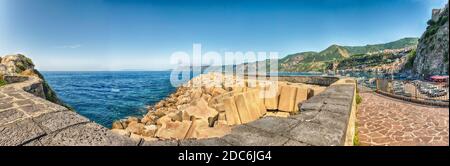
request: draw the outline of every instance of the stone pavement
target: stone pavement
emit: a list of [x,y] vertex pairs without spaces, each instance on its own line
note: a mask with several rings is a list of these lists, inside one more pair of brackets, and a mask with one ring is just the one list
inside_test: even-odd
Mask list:
[[34,95],[23,90],[24,89],[34,92],[41,87],[39,85],[40,81],[34,77],[29,77],[29,79],[20,83],[9,84],[0,88],[0,146],[26,146],[31,145],[35,146],[50,145],[136,145],[140,142],[133,141],[125,137],[114,134],[107,129],[95,123],[91,122],[86,118],[62,106],[50,102],[40,97]]
[[440,108],[416,104],[392,98],[371,92],[360,92],[360,96],[363,98],[362,103],[358,106],[357,121],[357,128],[360,145],[390,145],[394,146],[439,145],[449,146],[449,135],[448,131],[449,125],[449,108]]

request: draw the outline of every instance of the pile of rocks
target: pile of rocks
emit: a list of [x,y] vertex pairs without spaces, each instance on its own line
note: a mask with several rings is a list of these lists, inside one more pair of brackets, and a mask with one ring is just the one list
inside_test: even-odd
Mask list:
[[115,121],[112,126],[112,131],[119,134],[128,136],[132,138],[150,141],[161,139],[184,139],[193,138],[197,139],[223,136],[230,132],[232,126],[247,123],[258,119],[264,116],[280,116],[285,117],[298,112],[299,104],[325,89],[325,87],[304,84],[265,80],[247,79],[231,75],[226,75],[218,73],[209,73],[195,77],[184,85],[177,88],[176,92],[165,99],[150,107],[148,113],[142,118],[130,117],[124,120]]

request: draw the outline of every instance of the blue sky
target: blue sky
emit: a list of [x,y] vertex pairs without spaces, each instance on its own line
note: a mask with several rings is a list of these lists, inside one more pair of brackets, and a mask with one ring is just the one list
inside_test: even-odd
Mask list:
[[362,45],[389,42],[405,37],[419,37],[425,30],[427,21],[431,16],[431,8],[442,8],[447,1],[443,0],[294,0],[271,1],[267,0],[190,1],[99,0],[0,0],[0,55],[22,53],[32,58],[39,70],[158,70],[170,68],[169,61],[171,53],[182,51],[192,54],[192,43],[201,43],[203,52],[214,51],[221,53],[228,51],[276,51],[282,56],[293,53],[305,51],[319,51],[332,44],[347,45]]

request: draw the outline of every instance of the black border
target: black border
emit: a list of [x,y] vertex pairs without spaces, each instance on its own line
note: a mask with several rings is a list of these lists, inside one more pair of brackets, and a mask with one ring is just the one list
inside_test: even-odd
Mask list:
[[0,162],[7,161],[21,161],[52,162],[76,164],[80,164],[98,162],[100,163],[105,162],[116,164],[125,164],[130,165],[129,162],[137,162],[147,166],[149,163],[180,164],[207,164],[203,161],[178,161],[179,153],[190,152],[201,152],[212,153],[215,155],[221,155],[225,151],[258,151],[271,152],[271,160],[257,161],[253,162],[236,160],[232,161],[224,161],[220,158],[212,159],[209,164],[225,163],[243,163],[247,164],[270,163],[321,163],[325,162],[330,163],[347,163],[352,165],[395,163],[412,163],[416,164],[421,163],[436,164],[436,162],[448,162],[448,156],[450,148],[448,146],[434,147],[264,147],[200,147],[195,147],[0,147]]

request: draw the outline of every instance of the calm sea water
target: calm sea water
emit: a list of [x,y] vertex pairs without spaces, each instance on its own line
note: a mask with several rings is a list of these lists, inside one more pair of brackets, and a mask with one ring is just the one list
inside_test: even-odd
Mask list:
[[[170,83],[170,71],[131,71],[109,72],[64,72],[48,71],[42,73],[45,78],[61,100],[72,107],[80,114],[106,127],[111,127],[112,121],[132,116],[143,116],[147,111],[145,107],[156,103],[171,94],[176,89]],[[280,75],[315,75],[310,73],[277,73]]]
[[110,127],[113,121],[119,119],[129,116],[141,116],[147,112],[145,106],[153,104],[159,101],[175,91],[175,88],[171,86],[169,78],[171,71],[161,71],[137,72],[139,71],[123,72],[55,72],[42,72],[45,78],[57,94],[59,98],[72,107],[80,114],[106,127]]

